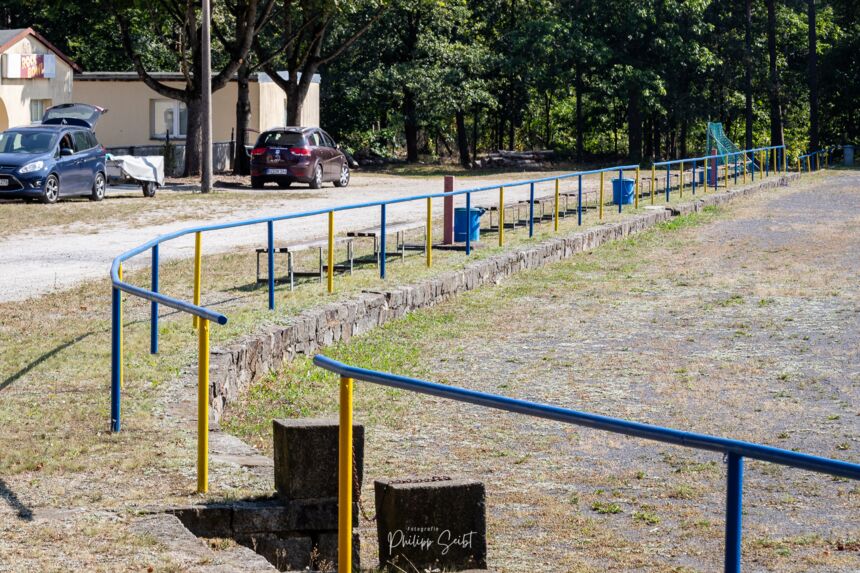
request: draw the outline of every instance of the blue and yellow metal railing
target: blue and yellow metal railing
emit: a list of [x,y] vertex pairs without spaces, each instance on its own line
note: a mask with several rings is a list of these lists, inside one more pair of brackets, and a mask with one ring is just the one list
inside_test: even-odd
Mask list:
[[831,163],[833,154],[842,147],[839,146],[833,146],[829,147],[797,156],[797,173],[819,171],[822,167],[829,168]]
[[499,410],[700,450],[722,453],[727,459],[727,480],[724,570],[728,573],[739,573],[741,569],[742,516],[744,459],[748,458],[860,481],[860,464],[816,456],[743,441],[689,432],[491,394],[347,365],[318,354],[313,360],[315,365],[340,376],[339,503],[338,535],[339,543],[339,558],[338,571],[347,573],[351,572],[352,540],[352,430],[354,381],[359,380],[417,393],[424,394]]
[[[121,401],[123,375],[122,292],[150,301],[150,353],[158,354],[159,307],[163,306],[190,314],[198,334],[199,361],[198,380],[199,392],[198,411],[201,434],[207,430],[209,377],[208,358],[210,323],[226,324],[228,319],[225,315],[202,305],[202,257],[204,233],[265,224],[268,261],[268,307],[273,310],[275,306],[274,248],[274,223],[316,216],[326,216],[328,224],[327,290],[334,292],[335,213],[359,209],[380,208],[379,274],[384,280],[386,272],[386,230],[387,207],[396,204],[426,200],[427,215],[426,264],[432,266],[432,207],[434,199],[464,195],[466,206],[471,206],[473,194],[498,192],[499,222],[498,234],[499,246],[505,246],[505,189],[529,186],[529,212],[528,227],[529,237],[534,236],[535,187],[550,182],[554,187],[554,229],[558,231],[558,219],[560,211],[559,186],[562,181],[575,179],[577,184],[577,221],[581,226],[585,209],[583,198],[583,177],[599,174],[600,180],[598,203],[599,219],[603,220],[605,175],[616,173],[621,180],[626,172],[635,171],[634,207],[638,207],[640,196],[640,167],[636,165],[622,165],[514,182],[372,202],[360,203],[262,218],[191,227],[157,237],[116,257],[111,265],[112,298],[111,375],[111,430],[121,430]],[[159,289],[160,246],[168,242],[193,234],[195,247],[193,301],[189,302],[162,293]],[[149,289],[124,282],[122,275],[123,262],[147,252],[151,255],[151,281]],[[206,435],[198,436],[198,490],[206,491]],[[653,204],[655,183],[654,172],[656,166],[670,165],[684,161],[694,163],[704,161],[705,157],[658,163],[652,168],[651,199]],[[465,252],[471,254],[471,233],[466,233]],[[773,148],[760,148],[741,152],[747,154]],[[618,212],[623,210],[622,202],[618,202]]]

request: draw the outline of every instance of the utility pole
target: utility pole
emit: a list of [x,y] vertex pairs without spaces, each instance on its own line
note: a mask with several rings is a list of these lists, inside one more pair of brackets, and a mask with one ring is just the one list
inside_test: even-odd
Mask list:
[[210,31],[211,13],[211,5],[210,0],[202,0],[202,29],[201,40],[202,44],[201,71],[203,91],[202,96],[202,159],[201,192],[206,193],[212,191],[213,162],[212,133],[211,79],[211,35]]

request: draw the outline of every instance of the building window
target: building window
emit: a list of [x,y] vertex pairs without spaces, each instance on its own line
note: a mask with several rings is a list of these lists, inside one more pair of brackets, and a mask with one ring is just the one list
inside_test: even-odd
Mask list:
[[150,100],[150,139],[166,139],[168,132],[171,138],[185,138],[187,131],[187,110],[185,104],[181,102],[173,100]]
[[52,106],[52,100],[48,99],[32,99],[30,102],[30,114],[32,123],[41,123],[45,110]]

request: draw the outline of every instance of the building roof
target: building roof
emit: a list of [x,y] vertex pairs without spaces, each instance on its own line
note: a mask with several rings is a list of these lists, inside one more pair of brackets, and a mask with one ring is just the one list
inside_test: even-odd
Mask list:
[[[92,72],[80,72],[75,74],[75,81],[140,81],[140,78],[136,72],[117,72],[96,71]],[[150,72],[150,75],[153,79],[161,81],[184,81],[185,77],[181,72]],[[262,83],[272,82],[272,80],[267,74],[260,72],[250,74],[250,81],[256,81]],[[314,83],[320,83],[320,74],[314,74],[312,81]],[[285,71],[279,71],[278,75],[284,78],[289,77],[289,72]],[[237,79],[234,74],[233,81]],[[213,71],[213,76],[218,73]]]
[[82,68],[63,53],[44,37],[32,28],[25,28],[21,29],[0,29],[0,53],[4,52],[22,39],[28,36],[33,36],[44,45],[58,57],[69,65],[75,72],[81,72]]

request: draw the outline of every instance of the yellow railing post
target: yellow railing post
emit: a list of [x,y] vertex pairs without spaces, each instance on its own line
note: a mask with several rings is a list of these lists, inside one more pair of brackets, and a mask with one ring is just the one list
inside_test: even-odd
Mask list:
[[783,175],[787,174],[787,156],[786,149],[784,146],[782,150],[783,168]]
[[554,205],[554,231],[558,233],[559,227],[559,186],[560,180],[556,178],[555,182]]
[[502,185],[499,192],[499,245],[500,247],[504,245],[504,234],[505,218],[504,195],[504,188]]
[[338,572],[343,573],[352,573],[352,527],[353,437],[353,379],[341,376],[340,385],[339,447],[338,452],[339,465],[338,486]]
[[747,167],[746,163],[747,161],[747,157],[746,153],[744,153],[742,161],[743,167],[743,175],[742,180],[744,184],[746,183],[747,173]]
[[807,172],[811,172],[811,161],[810,156],[807,156],[806,158],[807,168]]
[[426,264],[428,268],[432,266],[432,198],[428,197],[427,200],[427,211],[426,234],[426,244],[425,248],[426,252]]
[[724,178],[725,186],[728,190],[729,184],[729,157],[727,154],[725,157],[725,161]]
[[684,164],[682,160],[679,165],[680,172],[679,173],[679,198],[683,198],[684,182]]
[[197,482],[197,493],[208,493],[208,442],[209,422],[208,418],[209,394],[209,332],[210,322],[205,319],[200,319],[198,324],[198,433]]
[[333,293],[334,287],[334,279],[333,281],[334,273],[334,212],[329,210],[328,217],[328,244],[327,267],[327,287],[328,293]]
[[640,185],[640,168],[637,166],[635,174],[634,199],[634,208],[638,208],[639,203]]
[[604,173],[602,170],[600,173],[599,196],[599,220],[603,220],[604,193]]
[[797,172],[800,173],[801,171],[801,160],[798,156],[797,163]]
[[651,175],[650,188],[650,201],[653,206],[654,204],[655,196],[656,174],[656,168],[652,165]]
[[[119,326],[119,377],[120,389],[124,388],[124,369],[123,365],[124,361],[123,356],[123,340],[122,315],[122,290],[119,293],[119,311],[120,315]],[[123,282],[123,268],[121,262],[118,267],[118,277],[119,281]]]
[[[202,236],[200,231],[195,233],[195,252],[194,275],[193,304],[199,306],[201,302],[201,272],[202,262],[201,258],[202,250]],[[195,315],[193,318],[193,327],[196,329],[199,325],[199,318]]]

